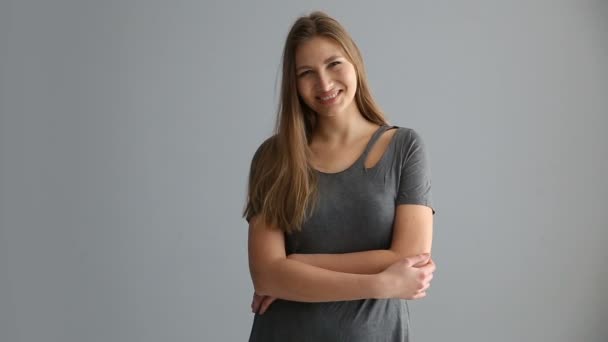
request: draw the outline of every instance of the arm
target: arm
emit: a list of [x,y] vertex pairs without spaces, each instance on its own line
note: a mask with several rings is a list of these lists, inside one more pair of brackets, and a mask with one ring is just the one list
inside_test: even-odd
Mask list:
[[321,268],[334,271],[369,275],[379,273],[398,260],[419,254],[431,252],[433,221],[432,208],[421,205],[402,204],[397,206],[396,210],[391,248],[384,250],[373,250],[353,253],[335,254],[291,254],[287,258]]
[[249,254],[249,267],[255,291],[259,295],[270,296],[289,300],[307,302],[319,302],[352,300],[368,298],[380,298],[383,291],[380,278],[376,275],[367,275],[336,272],[309,265],[298,261],[287,259],[285,249],[283,232],[275,227],[270,227],[264,224],[256,215],[250,220],[248,244]]
[[379,273],[387,267],[398,260],[399,256],[389,248],[385,250],[372,250],[359,252],[338,254],[289,254],[288,259],[299,261],[306,264],[332,271],[371,275]]
[[415,130],[409,129],[407,135],[395,135],[393,139],[401,138],[400,150],[402,154],[399,187],[395,201],[396,205],[391,248],[387,250],[374,250],[356,253],[338,254],[293,254],[288,257],[316,266],[336,271],[368,274],[375,273],[389,266],[392,261],[420,253],[431,253],[434,209],[432,207],[430,162],[423,139]]

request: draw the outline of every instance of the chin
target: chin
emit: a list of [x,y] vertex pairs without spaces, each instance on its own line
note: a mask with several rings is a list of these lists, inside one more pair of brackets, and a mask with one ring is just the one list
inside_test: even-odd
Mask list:
[[336,117],[341,115],[344,111],[342,110],[334,110],[330,111],[320,112],[319,115],[323,117]]

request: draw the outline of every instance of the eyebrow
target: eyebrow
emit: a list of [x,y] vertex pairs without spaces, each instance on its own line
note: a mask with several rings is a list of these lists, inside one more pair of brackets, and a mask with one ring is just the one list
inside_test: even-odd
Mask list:
[[[324,61],[324,64],[326,64],[332,61],[333,60],[340,58],[342,58],[342,56],[334,55],[332,55]],[[312,68],[310,67],[305,65],[303,66],[297,67],[296,70],[297,71],[304,68]]]

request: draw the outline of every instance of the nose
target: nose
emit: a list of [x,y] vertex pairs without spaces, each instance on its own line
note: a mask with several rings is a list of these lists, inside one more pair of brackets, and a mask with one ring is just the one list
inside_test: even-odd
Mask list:
[[319,91],[326,91],[330,90],[333,86],[333,81],[328,73],[324,72],[319,72],[318,76],[317,85]]

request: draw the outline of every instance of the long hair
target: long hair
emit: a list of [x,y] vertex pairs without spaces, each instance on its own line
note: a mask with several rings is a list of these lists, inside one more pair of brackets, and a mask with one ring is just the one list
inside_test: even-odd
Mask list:
[[317,11],[297,19],[287,35],[282,58],[282,74],[280,96],[274,134],[261,145],[253,157],[249,178],[247,203],[243,215],[248,221],[257,213],[267,225],[279,228],[288,233],[301,230],[301,226],[313,211],[317,201],[317,180],[315,172],[309,163],[311,152],[309,145],[317,120],[317,114],[301,100],[298,94],[296,81],[295,51],[300,44],[314,37],[320,36],[331,39],[343,49],[345,56],[354,66],[357,78],[357,87],[354,100],[364,119],[382,126],[387,123],[381,110],[374,100],[369,87],[362,57],[357,46],[348,33],[340,23],[321,11]]

